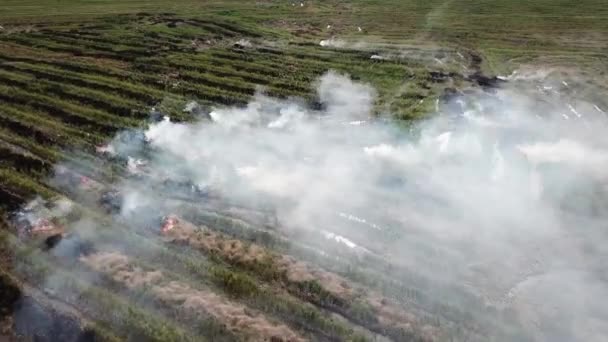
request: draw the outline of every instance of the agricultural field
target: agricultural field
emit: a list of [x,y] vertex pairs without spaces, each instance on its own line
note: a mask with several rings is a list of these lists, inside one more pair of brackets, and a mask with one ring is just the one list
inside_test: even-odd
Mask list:
[[[600,137],[605,121],[585,121],[587,113],[606,114],[608,99],[608,2],[597,0],[353,0],[303,1],[171,0],[1,0],[0,11],[0,340],[31,341],[542,341],[604,340],[608,333],[607,311],[592,305],[565,313],[536,312],[516,294],[526,292],[529,278],[573,284],[570,290],[596,296],[606,295],[605,242],[605,186],[583,183],[570,188],[544,185],[561,204],[535,202],[514,195],[523,159],[489,139],[521,140],[533,133],[553,138],[572,133],[577,138]],[[490,147],[491,167],[471,158],[462,163],[436,162],[424,139],[430,130],[442,153],[458,133],[440,130],[432,118],[460,107],[469,116],[488,108],[507,113],[506,102],[544,118],[550,112],[575,122],[572,126],[492,126],[492,132],[464,134],[462,150],[475,149],[471,136]],[[601,179],[606,142],[598,139],[589,151],[564,142],[571,154],[595,157],[583,166],[589,179]],[[553,220],[590,228],[581,235],[544,230],[535,235],[516,227],[543,226]],[[516,176],[489,190],[471,189],[482,183],[476,172],[490,168],[493,182],[510,169]],[[563,269],[580,271],[581,265],[593,270],[593,282],[578,282]],[[570,247],[574,240],[581,252],[554,257],[557,249]],[[468,230],[479,224],[501,227],[483,235]],[[512,94],[526,89],[541,94],[528,101]],[[569,182],[565,175],[548,167],[538,172]],[[559,278],[549,278],[543,267],[560,267]],[[404,145],[404,134],[421,137],[418,144]],[[540,148],[520,148],[530,162]],[[485,235],[500,236],[509,243],[488,243]],[[552,301],[555,297],[533,294],[538,301]],[[452,224],[463,229],[456,232],[439,228]],[[528,252],[535,254],[533,265],[528,268]],[[561,308],[573,303],[566,299],[554,305]],[[479,216],[459,215],[462,208]],[[445,185],[444,178],[460,185]]]

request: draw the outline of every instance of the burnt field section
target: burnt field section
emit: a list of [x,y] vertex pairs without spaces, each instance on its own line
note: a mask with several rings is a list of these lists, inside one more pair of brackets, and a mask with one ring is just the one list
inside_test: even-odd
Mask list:
[[[288,36],[284,32],[220,19],[187,18],[170,14],[137,14],[105,16],[91,21],[5,24],[0,32],[0,157],[1,253],[0,334],[14,340],[57,341],[368,341],[484,341],[490,334],[506,340],[519,340],[519,330],[511,312],[486,307],[483,301],[456,284],[433,292],[458,293],[461,303],[449,303],[428,294],[433,286],[425,275],[402,271],[385,259],[343,246],[317,253],[325,239],[307,236],[305,232],[282,229],[271,208],[259,203],[230,203],[213,191],[185,181],[154,182],[155,192],[169,203],[163,212],[150,212],[144,222],[124,221],[117,215],[127,200],[113,186],[129,178],[145,179],[149,175],[137,161],[110,157],[103,147],[120,130],[139,127],[166,114],[175,122],[199,119],[216,106],[244,106],[258,92],[280,99],[297,98],[311,108],[323,107],[311,84],[328,69],[349,73],[353,79],[372,84],[378,92],[375,114],[391,113],[404,120],[420,118],[437,104],[471,88],[490,92],[503,81],[481,73],[482,57],[468,49],[427,51],[410,46],[417,58],[385,58],[379,47],[365,50],[324,47],[316,40]],[[442,60],[429,68],[427,60]]]
[[[113,212],[120,208],[120,194],[113,193],[111,185],[127,175],[124,161],[109,159],[95,149],[121,129],[137,127],[156,113],[169,114],[173,120],[191,120],[210,106],[244,105],[256,91],[278,98],[299,97],[313,106],[317,103],[311,83],[328,69],[348,71],[356,78],[371,82],[381,79],[378,110],[389,110],[414,119],[444,94],[454,94],[457,87],[475,84],[490,88],[497,79],[486,78],[474,69],[480,58],[470,54],[461,61],[471,65],[471,75],[424,67],[420,60],[382,60],[371,58],[376,52],[321,48],[316,42],[283,43],[277,34],[218,20],[182,19],[172,15],[142,14],[111,16],[89,23],[62,23],[7,26],[0,38],[0,191],[2,210],[2,334],[40,341],[147,340],[161,341],[242,340],[290,341],[309,340],[369,340],[424,341],[437,339],[444,324],[457,336],[484,335],[458,308],[447,306],[424,295],[424,285],[406,286],[395,279],[377,279],[375,267],[392,268],[386,261],[362,259],[360,269],[350,271],[347,260],[357,257],[347,250],[336,250],[342,263],[333,274],[306,246],[291,245],[290,240],[299,238],[278,230],[272,213],[258,208],[234,207],[188,184],[167,184],[166,200],[207,204],[186,211],[185,217],[163,217],[162,213],[149,213],[150,220],[135,228],[113,219]],[[397,297],[406,296],[417,303],[416,313],[382,294],[389,286]],[[73,227],[83,217],[97,217],[95,239],[86,232],[92,227]],[[405,90],[395,87],[407,79],[418,85]],[[200,105],[186,112],[182,108],[192,99]],[[23,209],[19,208],[37,196],[44,198]],[[59,162],[69,166],[59,169],[52,167]]]

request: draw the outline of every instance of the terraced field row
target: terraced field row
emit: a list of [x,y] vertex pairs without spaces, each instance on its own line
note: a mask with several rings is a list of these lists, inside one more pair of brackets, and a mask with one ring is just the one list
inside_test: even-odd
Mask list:
[[[413,77],[434,87],[427,71],[414,61],[370,61],[371,52],[324,49],[315,44],[268,44],[274,33],[246,25],[236,25],[222,20],[182,19],[172,15],[143,15],[110,17],[92,22],[67,21],[34,25],[28,30],[0,33],[0,193],[3,219],[2,244],[7,253],[2,262],[2,289],[23,293],[3,305],[11,312],[25,298],[30,298],[23,309],[39,311],[41,321],[52,321],[68,340],[74,335],[93,336],[106,340],[200,341],[267,340],[319,340],[324,341],[371,340],[383,335],[396,340],[431,340],[440,335],[440,325],[455,326],[449,313],[439,315],[438,307],[428,312],[434,302],[412,309],[410,301],[423,303],[421,287],[395,287],[402,279],[381,279],[371,265],[382,260],[361,260],[361,271],[350,271],[349,252],[343,250],[339,265],[310,253],[310,246],[292,246],[292,237],[213,208],[192,208],[183,213],[204,226],[199,234],[213,234],[213,245],[199,244],[150,233],[150,225],[133,227],[99,209],[100,197],[125,176],[125,166],[117,161],[101,159],[94,152],[119,130],[141,126],[156,108],[176,120],[189,120],[198,114],[182,110],[192,98],[204,106],[243,105],[258,91],[277,97],[301,97],[310,103],[316,103],[313,80],[329,69],[353,73],[354,77],[376,84],[383,102],[406,77]],[[69,198],[75,206],[67,217],[53,218],[67,230],[59,246],[53,235],[43,241],[24,239],[11,214],[37,195],[48,199]],[[25,336],[47,336],[57,332],[41,326],[13,330]],[[79,227],[79,217],[94,218],[94,234],[88,234]],[[410,298],[393,308],[383,296]],[[70,178],[58,164],[77,170],[79,175]],[[309,275],[304,278],[286,271],[291,268],[287,263]],[[262,258],[247,260],[247,254],[258,250]],[[356,292],[342,284],[358,282]],[[438,86],[429,96],[438,96],[441,90]],[[373,296],[366,293],[368,287],[375,291]],[[192,225],[190,235],[200,228]],[[341,288],[351,294],[334,292]]]

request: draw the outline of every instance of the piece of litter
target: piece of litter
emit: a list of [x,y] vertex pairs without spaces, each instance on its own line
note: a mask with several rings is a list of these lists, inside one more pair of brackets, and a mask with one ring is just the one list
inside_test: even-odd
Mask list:
[[189,101],[191,102],[187,103],[183,110],[183,112],[192,112],[199,106],[197,102],[195,101]]
[[348,220],[356,222],[367,225],[373,228],[378,230],[382,230],[382,228],[376,224],[374,223],[369,222],[366,220],[362,218],[357,217],[351,214],[341,212],[337,214],[339,215],[339,216]]
[[363,120],[359,120],[361,121],[352,121],[348,122],[349,125],[353,125],[356,126],[361,125],[367,122]]
[[571,104],[567,104],[568,107],[570,111],[576,115],[577,117],[581,118],[582,116]]
[[358,27],[358,32],[362,32],[362,28],[360,27]]
[[322,233],[325,237],[327,239],[336,241],[336,242],[344,244],[350,248],[354,248],[358,246],[355,243],[344,237],[331,232],[326,231],[322,231]]
[[442,153],[446,152],[447,149],[450,143],[452,133],[453,132],[449,131],[441,134],[436,137],[435,139],[439,144],[439,152]]
[[600,108],[600,107],[594,104],[595,105],[593,105],[596,110],[601,113],[606,114],[606,112]]

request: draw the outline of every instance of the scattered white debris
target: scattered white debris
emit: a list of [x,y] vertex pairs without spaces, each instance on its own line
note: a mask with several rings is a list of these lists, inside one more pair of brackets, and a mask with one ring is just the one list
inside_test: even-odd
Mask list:
[[342,243],[346,245],[350,248],[356,248],[358,244],[356,244],[350,240],[344,237],[331,232],[326,231],[322,231],[322,233],[325,237],[325,238],[329,240],[332,239],[339,243]]
[[396,148],[393,146],[385,143],[374,146],[364,147],[364,150],[365,154],[372,156],[377,156],[386,157],[396,152]]
[[339,212],[338,214],[339,216],[348,220],[353,221],[360,223],[365,224],[373,228],[378,230],[382,230],[382,228],[376,224],[375,223],[371,223],[366,220],[362,218],[360,218],[351,214],[348,214],[343,212]]
[[211,116],[212,121],[217,122],[221,119],[220,115],[215,111],[211,111],[209,114],[210,118]]
[[504,81],[507,81],[508,80],[508,76],[505,76],[499,75],[498,74],[497,79]]
[[568,115],[564,113],[562,113],[562,117],[567,120],[569,120],[570,119]]
[[347,123],[350,125],[358,126],[366,123],[366,121],[364,120],[360,120],[358,121],[351,121]]
[[457,55],[462,59],[464,59],[464,56],[461,54],[463,53],[457,52]]
[[129,156],[127,162],[127,171],[131,174],[135,175],[143,173],[142,172],[142,167],[146,166],[147,162],[144,160],[140,159],[136,159]]
[[569,87],[569,85],[566,81],[562,81],[562,83],[565,87]]
[[542,86],[543,90],[551,90],[554,88],[551,86],[543,86],[543,88]]
[[436,99],[435,102],[435,111],[438,113],[440,111],[439,104],[439,99]]
[[0,30],[4,30],[4,27],[0,25]]
[[532,144],[522,145],[516,146],[527,158],[533,165],[539,165],[545,163],[567,163],[567,164],[591,167],[586,169],[591,171],[596,170],[603,173],[608,162],[608,152],[590,147],[574,140],[565,139],[561,139],[556,142],[540,142]]
[[236,170],[237,174],[241,176],[248,177],[253,175],[257,170],[258,169],[254,166],[246,166],[242,167],[237,167]]
[[435,139],[439,144],[439,152],[442,153],[446,152],[446,151],[449,146],[450,141],[451,139],[452,133],[453,132],[449,131],[441,134],[436,137]]
[[113,156],[117,153],[116,152],[114,146],[110,144],[108,144],[106,145],[97,146],[96,148],[96,152],[99,154],[107,154]]
[[233,45],[237,46],[249,48],[252,47],[252,43],[249,40],[245,39],[240,39]]
[[439,59],[437,58],[433,58],[435,61],[441,65],[445,65],[445,63]]
[[338,39],[331,38],[329,39],[320,41],[320,46],[325,47],[343,48],[344,47],[347,45],[346,41]]
[[577,117],[581,118],[582,116],[571,104],[567,104],[568,107],[570,111],[576,115]]
[[599,112],[603,114],[605,114],[607,113],[598,106],[594,104],[595,105],[593,105],[595,109]]
[[385,60],[389,58],[380,55],[376,55],[376,54],[370,57],[371,60]]
[[304,2],[300,3],[300,7],[304,7],[304,3],[302,3]]
[[183,110],[183,112],[187,112],[190,113],[194,111],[199,105],[198,104],[196,101],[191,101],[187,103]]
[[358,29],[358,32],[362,32],[362,28],[360,27],[356,28]]
[[333,27],[331,25],[327,25],[327,29],[331,29]]

